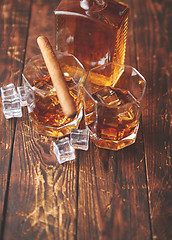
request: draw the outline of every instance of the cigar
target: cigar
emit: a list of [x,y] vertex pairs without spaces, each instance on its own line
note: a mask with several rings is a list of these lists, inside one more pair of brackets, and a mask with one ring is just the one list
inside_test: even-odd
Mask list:
[[50,44],[48,39],[44,36],[40,36],[37,38],[37,42],[42,54],[44,60],[51,78],[53,85],[56,90],[56,93],[62,108],[64,114],[68,117],[69,117],[73,118],[76,114],[76,108],[73,99],[69,93],[68,88],[66,84],[65,78],[60,68],[58,61],[54,52],[51,45]]

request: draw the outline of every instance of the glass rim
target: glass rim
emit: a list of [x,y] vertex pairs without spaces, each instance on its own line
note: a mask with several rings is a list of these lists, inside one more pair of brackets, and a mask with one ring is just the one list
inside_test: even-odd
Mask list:
[[122,64],[114,62],[108,62],[110,63],[106,63],[92,68],[88,71],[87,76],[88,76],[90,72],[95,71],[97,69],[110,65],[115,65],[120,66],[126,68],[132,68],[145,82],[146,84],[146,80],[144,76],[134,67],[130,65],[126,64]]
[[[28,59],[26,65],[25,63],[24,69],[22,73],[22,76],[29,86],[33,91],[38,91],[43,93],[47,93],[47,94],[51,92],[50,90],[46,90],[40,89],[34,86],[31,86],[31,85],[28,80],[26,76],[25,75],[25,70],[27,70],[29,66],[29,64],[30,64],[37,59],[42,59],[45,65],[46,68],[46,65],[43,58],[42,54],[38,54]],[[79,85],[82,80],[83,77],[85,73],[85,69],[82,63],[72,54],[66,53],[67,52],[62,52],[55,50],[57,51],[54,51],[57,56],[57,53],[62,55],[63,56],[71,57],[78,63],[82,70],[83,70],[79,81],[75,86],[74,88],[75,88]],[[48,74],[45,76],[43,77],[46,77],[51,76]]]
[[[87,77],[86,75],[85,80],[83,86],[84,91],[87,93],[96,104],[105,105],[107,104],[103,103],[102,103],[98,101],[93,97],[92,96],[88,90],[87,89],[85,85],[86,85],[87,81],[88,78],[90,73],[95,71],[96,69],[100,69],[107,66],[112,65],[116,65],[122,67],[124,68],[122,69],[128,68],[129,70],[129,68],[134,70],[139,77],[144,81],[144,85],[142,93],[138,101],[137,99],[137,102],[141,103],[142,100],[145,93],[146,87],[147,82],[144,76],[134,67],[130,65],[117,63],[113,62],[108,62],[110,63],[106,63],[102,65],[100,65],[90,69],[87,73]],[[103,88],[105,86],[102,86],[102,90]],[[124,106],[126,105],[125,103]]]

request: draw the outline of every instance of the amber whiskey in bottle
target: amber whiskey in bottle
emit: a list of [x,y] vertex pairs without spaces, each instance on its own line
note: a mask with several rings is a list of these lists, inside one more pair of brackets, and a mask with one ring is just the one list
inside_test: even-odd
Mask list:
[[127,34],[128,22],[128,18],[129,8],[127,5],[115,0],[62,0],[54,12],[55,13],[56,29],[55,31],[56,35],[56,50],[64,52],[70,53],[77,57],[84,66],[86,70],[88,70],[96,66],[102,65],[109,62],[116,62],[122,64],[124,63]]

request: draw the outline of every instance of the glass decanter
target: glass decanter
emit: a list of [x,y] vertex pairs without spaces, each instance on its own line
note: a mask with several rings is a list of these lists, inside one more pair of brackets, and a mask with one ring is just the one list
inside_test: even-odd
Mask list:
[[122,64],[124,63],[127,34],[128,22],[128,18],[129,8],[127,5],[115,0],[62,0],[54,12],[56,21],[56,34],[55,38],[56,50],[63,52],[71,53],[79,59],[84,66],[86,70],[88,70],[94,67],[105,64],[109,62],[116,62]]

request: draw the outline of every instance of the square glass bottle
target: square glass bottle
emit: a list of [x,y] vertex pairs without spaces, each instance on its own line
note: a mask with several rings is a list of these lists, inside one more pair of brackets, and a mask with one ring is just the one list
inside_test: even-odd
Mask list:
[[86,70],[88,70],[94,67],[105,64],[109,62],[116,62],[122,64],[124,63],[127,34],[128,22],[128,18],[129,8],[127,5],[115,0],[62,0],[54,12],[56,20],[56,50],[72,54],[78,58],[84,66]]

